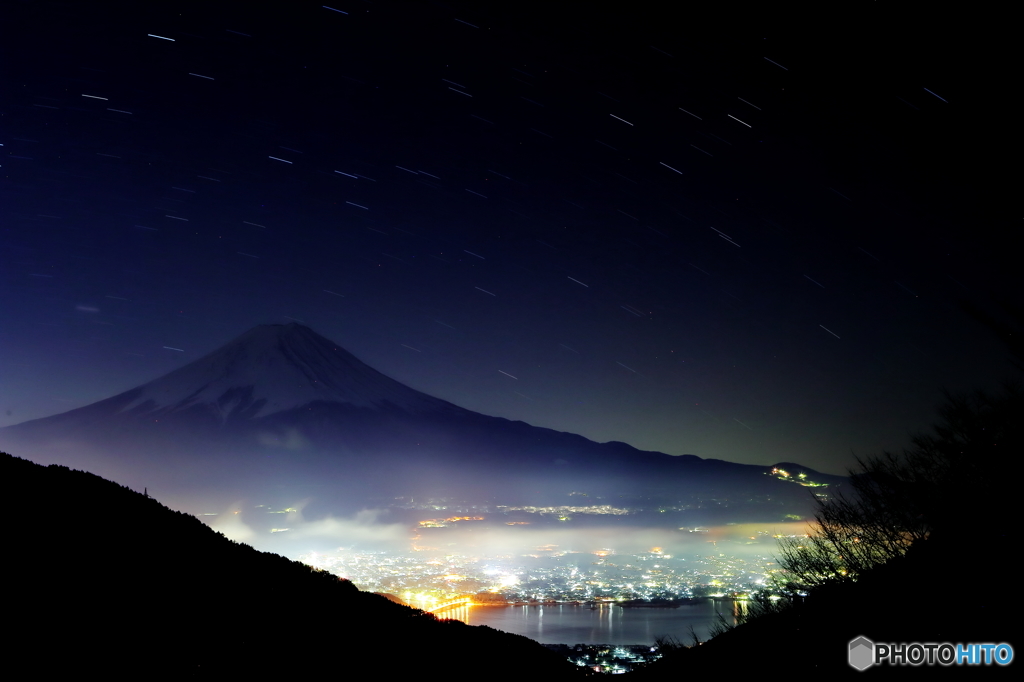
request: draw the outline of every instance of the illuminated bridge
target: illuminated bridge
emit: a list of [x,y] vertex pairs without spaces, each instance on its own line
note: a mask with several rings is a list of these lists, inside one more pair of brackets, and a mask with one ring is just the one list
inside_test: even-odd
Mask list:
[[424,611],[430,613],[437,613],[446,610],[467,606],[471,606],[474,604],[471,597],[465,596],[428,608],[421,609]]

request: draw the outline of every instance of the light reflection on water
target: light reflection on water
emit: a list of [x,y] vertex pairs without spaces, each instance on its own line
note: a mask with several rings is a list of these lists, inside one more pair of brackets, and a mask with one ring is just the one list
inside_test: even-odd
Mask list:
[[731,601],[705,600],[674,609],[652,608],[625,608],[614,605],[603,605],[593,608],[583,605],[493,606],[465,606],[449,609],[437,614],[438,618],[452,618],[474,625],[484,625],[507,632],[525,636],[545,644],[653,644],[658,637],[671,636],[687,645],[692,643],[694,633],[702,641],[707,641],[720,613],[729,625],[735,624],[734,605]]

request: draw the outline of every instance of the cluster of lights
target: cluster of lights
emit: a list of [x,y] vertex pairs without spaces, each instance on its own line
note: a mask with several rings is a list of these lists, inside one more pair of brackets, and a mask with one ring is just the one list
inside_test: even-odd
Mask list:
[[789,481],[794,482],[806,487],[828,487],[828,483],[819,483],[809,480],[806,473],[798,473],[795,477],[789,472],[783,469],[777,467],[773,467],[770,473],[780,480]]
[[479,516],[455,516],[442,519],[431,519],[420,521],[419,526],[423,528],[435,528],[446,527],[452,523],[460,521],[480,521],[485,520],[485,517]]

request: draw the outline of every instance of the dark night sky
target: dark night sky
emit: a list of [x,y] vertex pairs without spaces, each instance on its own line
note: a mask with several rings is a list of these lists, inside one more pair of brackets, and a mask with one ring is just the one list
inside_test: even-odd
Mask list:
[[347,2],[330,5],[190,3],[5,3],[0,131],[0,426],[60,412],[121,392],[199,357],[257,324],[300,320],[392,378],[470,409],[648,449],[755,463],[789,460],[839,474],[859,456],[899,447],[931,422],[941,389],[992,387],[1012,373],[1004,345],[957,307],[963,298],[988,307],[991,295],[1013,296],[1017,282],[1003,211],[1016,171],[998,166],[1017,149],[1008,94],[1011,42],[979,37],[984,21],[963,16],[899,16],[875,3],[834,15],[659,12],[657,3],[621,4],[613,12],[565,2],[559,12],[535,3]]

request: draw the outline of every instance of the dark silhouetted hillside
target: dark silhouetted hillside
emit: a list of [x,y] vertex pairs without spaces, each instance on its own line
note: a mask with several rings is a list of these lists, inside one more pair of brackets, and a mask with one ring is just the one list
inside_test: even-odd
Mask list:
[[[810,593],[786,609],[771,611],[694,648],[677,650],[641,673],[654,679],[721,670],[755,673],[781,667],[789,673],[836,676],[859,673],[847,664],[848,642],[862,636],[876,643],[1019,644],[1019,616],[1013,598],[1015,591],[1017,498],[1008,487],[1007,473],[1024,448],[1024,390],[1011,382],[995,393],[979,391],[968,395],[947,394],[932,433],[915,436],[901,455],[887,453],[861,460],[862,471],[851,478],[857,496],[833,498],[821,506],[810,537],[782,540],[780,565],[791,590]],[[972,676],[977,673],[1009,675],[1009,666],[870,667],[864,674]]]
[[971,554],[964,554],[960,543],[941,541],[921,543],[901,558],[867,572],[859,581],[817,588],[804,601],[780,612],[764,615],[724,633],[699,646],[670,653],[648,668],[631,674],[644,679],[679,679],[684,676],[782,673],[789,679],[818,679],[895,677],[931,677],[1008,679],[1019,666],[967,666],[873,667],[861,673],[847,665],[848,642],[862,635],[874,642],[1010,643],[1019,652],[1019,618],[1008,594],[1012,550],[1008,547],[996,547],[979,537]]
[[422,674],[431,670],[456,678],[493,674],[513,664],[520,671],[552,677],[574,674],[576,668],[532,640],[487,628],[446,621],[359,589],[330,574],[229,540],[191,516],[168,509],[151,498],[91,474],[54,465],[45,467],[2,453],[0,463],[8,521],[3,540],[7,664],[42,677],[69,672],[148,678],[272,676],[316,673],[365,677],[389,674]]

